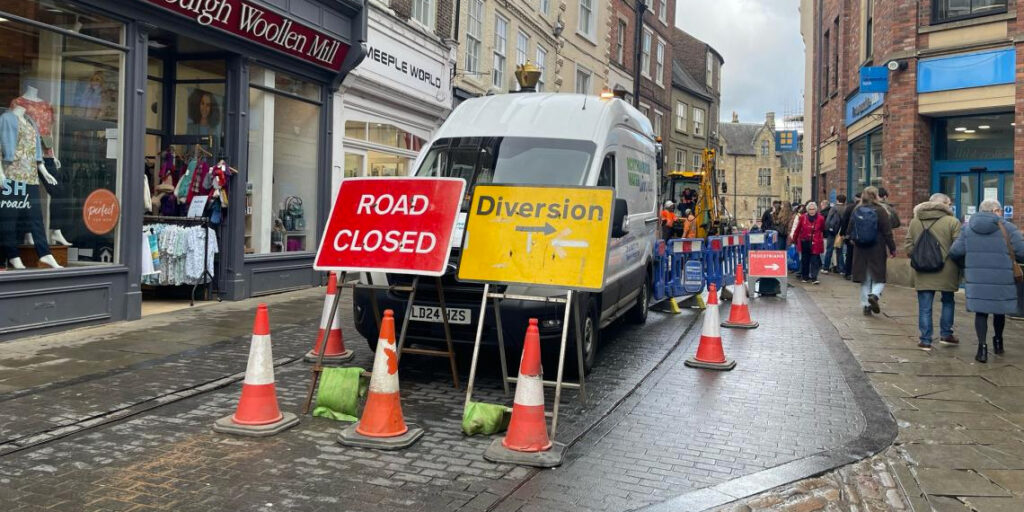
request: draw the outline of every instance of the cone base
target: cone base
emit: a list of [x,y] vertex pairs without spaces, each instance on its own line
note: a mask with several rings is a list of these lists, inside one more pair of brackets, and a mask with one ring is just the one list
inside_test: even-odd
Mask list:
[[384,450],[400,450],[412,445],[423,436],[424,430],[416,425],[411,423],[407,424],[408,430],[403,434],[391,437],[373,437],[362,435],[356,431],[360,422],[356,422],[342,430],[337,439],[338,443],[346,446]]
[[694,358],[690,358],[683,362],[685,366],[693,368],[708,369],[722,371],[728,371],[733,369],[736,365],[735,360],[727,360],[723,363],[715,363],[700,361]]
[[554,442],[549,450],[537,452],[521,452],[508,449],[503,446],[502,442],[504,438],[500,438],[493,441],[484,454],[484,458],[489,461],[499,463],[506,463],[545,468],[555,467],[561,465],[566,451],[566,445]]
[[749,329],[753,329],[758,327],[759,323],[755,321],[751,321],[750,323],[736,323],[727,321],[720,323],[722,327],[730,328]]
[[233,414],[222,418],[215,421],[213,428],[215,432],[254,437],[265,437],[274,435],[299,424],[299,418],[295,414],[288,412],[282,412],[282,418],[276,422],[263,425],[244,425],[233,422]]
[[[354,352],[351,350],[346,350],[341,354],[332,356],[324,355],[322,362],[328,365],[335,365],[351,361],[354,357]],[[315,363],[318,359],[318,354],[311,350],[305,354],[304,361],[310,363]]]

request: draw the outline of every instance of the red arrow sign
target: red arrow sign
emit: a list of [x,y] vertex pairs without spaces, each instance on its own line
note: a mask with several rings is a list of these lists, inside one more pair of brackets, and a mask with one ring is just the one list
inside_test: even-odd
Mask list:
[[465,181],[458,178],[348,178],[343,180],[317,252],[314,268],[318,270],[379,272],[392,272],[436,276],[444,274],[449,256],[450,241],[465,189]]
[[786,270],[787,257],[785,251],[749,251],[749,275],[757,277],[786,277]]

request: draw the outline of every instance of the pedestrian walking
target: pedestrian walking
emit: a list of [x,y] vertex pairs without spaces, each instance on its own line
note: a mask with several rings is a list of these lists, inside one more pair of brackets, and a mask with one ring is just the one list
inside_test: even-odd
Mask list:
[[847,228],[853,211],[859,204],[861,200],[861,193],[857,193],[851,203],[847,205],[842,214],[840,229],[840,237],[842,240],[843,257],[842,264],[842,272],[846,280],[852,280],[853,254],[853,249],[852,242],[849,238],[849,233],[847,233]]
[[784,249],[788,246],[789,228],[793,220],[794,216],[792,208],[788,203],[784,203],[779,209],[773,220],[774,225],[779,237],[780,247]]
[[781,206],[781,201],[775,200],[772,204],[771,208],[764,212],[761,218],[761,229],[764,231],[774,230],[775,228],[774,218]]
[[825,219],[818,211],[817,204],[813,201],[809,201],[805,207],[806,213],[799,217],[795,231],[795,239],[801,254],[801,282],[811,282],[819,285],[818,274],[821,263],[821,256],[824,251],[824,241]]
[[878,188],[868,187],[861,192],[861,200],[851,213],[847,231],[854,253],[852,273],[852,281],[861,283],[861,303],[864,315],[880,314],[880,301],[886,280],[886,257],[895,257],[896,249],[886,210],[878,201]]
[[959,341],[953,332],[955,304],[954,293],[959,287],[960,269],[949,256],[951,247],[961,232],[961,225],[952,212],[952,201],[946,194],[936,193],[931,196],[929,200],[918,205],[913,210],[914,216],[909,225],[904,244],[905,252],[910,255],[913,283],[917,292],[920,339],[918,347],[926,351],[931,351],[933,328],[933,305],[935,293],[939,292],[941,296],[940,333],[939,343],[955,346]]
[[978,362],[985,363],[988,357],[987,338],[988,315],[993,315],[993,349],[996,354],[1003,354],[1003,332],[1007,314],[1020,314],[1022,281],[1024,281],[1018,262],[1024,261],[1024,238],[1015,225],[1002,219],[1002,206],[996,200],[984,200],[979,207],[979,212],[971,216],[970,220],[950,249],[950,257],[963,264],[965,270],[967,310],[975,313],[975,328],[978,340],[978,346],[975,358]]
[[[839,194],[836,198],[836,203],[829,206],[828,211],[821,211],[825,218],[825,230],[824,235],[825,251],[824,255],[822,273],[836,272],[841,266],[843,259],[841,245],[838,251],[835,250],[836,246],[835,243],[841,229],[842,217],[846,206],[845,202],[846,198],[845,194]],[[840,264],[833,263],[833,253],[838,253],[835,258]]]

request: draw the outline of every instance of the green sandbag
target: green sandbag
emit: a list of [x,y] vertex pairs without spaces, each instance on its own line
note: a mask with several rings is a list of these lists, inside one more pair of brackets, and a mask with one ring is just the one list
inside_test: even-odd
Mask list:
[[511,417],[511,410],[504,405],[476,402],[471,401],[465,409],[462,424],[462,430],[467,435],[483,434],[488,435],[506,431]]
[[369,380],[362,378],[363,369],[356,367],[329,367],[323,369],[319,381],[316,406],[312,413],[314,417],[321,417],[341,421],[357,421],[358,404],[360,396],[365,396]]

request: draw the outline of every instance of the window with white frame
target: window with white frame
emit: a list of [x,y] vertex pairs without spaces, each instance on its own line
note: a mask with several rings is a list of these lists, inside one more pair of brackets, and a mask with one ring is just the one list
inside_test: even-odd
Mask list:
[[536,91],[541,93],[544,89],[546,62],[546,57],[547,53],[546,49],[542,47],[538,44],[536,47],[536,65],[539,69],[540,73],[536,86]]
[[643,116],[649,118],[650,107],[647,105],[641,104],[639,109]]
[[771,197],[766,197],[762,196],[757,198],[757,208],[756,215],[759,217],[763,215],[767,211],[771,208]]
[[698,136],[703,136],[705,129],[705,110],[698,108],[693,108],[693,135]]
[[435,12],[433,0],[412,0],[412,18],[427,28],[434,29],[434,24]]
[[618,21],[618,27],[616,45],[616,60],[620,65],[624,65],[625,52],[624,47],[625,49],[626,34],[628,29],[626,20],[620,19]]
[[524,65],[527,60],[528,42],[529,40],[528,35],[521,31],[518,31],[517,35],[516,54],[516,66]]
[[766,140],[761,141],[760,156],[765,157],[769,156],[770,148],[769,142]]
[[[692,166],[693,170],[700,170],[702,166],[701,158],[701,154],[699,152],[695,152],[692,156]],[[724,175],[723,177],[719,179],[724,179]]]
[[771,168],[760,168],[758,171],[758,185],[762,187],[771,187]]
[[665,49],[665,42],[659,38],[657,44],[655,58],[656,56],[655,65],[655,80],[658,85],[663,85]]
[[653,122],[654,136],[658,137],[662,135],[663,113],[659,111],[655,110]]
[[706,55],[706,86],[709,88],[713,88],[713,55],[709,50]]
[[471,0],[469,5],[467,35],[466,70],[467,73],[478,73],[480,68],[479,65],[480,51],[481,49],[483,9],[484,4],[483,0]]
[[658,0],[658,17],[660,21],[667,24],[667,0]]
[[577,65],[576,70],[576,93],[583,94],[590,94],[591,72],[585,68]]
[[593,38],[594,21],[594,13],[593,4],[594,0],[579,0],[579,12],[578,31],[588,37]]
[[496,15],[495,22],[492,81],[492,85],[500,89],[504,89],[504,73],[506,65],[506,57],[507,37],[508,21],[504,18]]
[[548,14],[550,9],[550,1],[548,0],[540,0],[540,11],[545,14]]
[[682,102],[677,102],[676,107],[676,116],[675,129],[680,132],[686,133],[688,128],[688,105]]
[[684,166],[686,163],[686,152],[681,149],[676,149],[675,154],[675,166],[674,170],[679,171],[684,170]]
[[642,44],[641,73],[650,79],[651,50],[652,40],[652,32],[646,29],[643,30]]

